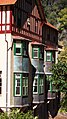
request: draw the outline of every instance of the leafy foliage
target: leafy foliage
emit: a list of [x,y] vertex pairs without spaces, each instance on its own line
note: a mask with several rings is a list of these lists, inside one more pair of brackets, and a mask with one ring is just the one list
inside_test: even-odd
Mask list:
[[67,41],[63,41],[62,44],[63,44],[63,48],[61,53],[59,55],[59,60],[65,61],[67,64]]
[[67,29],[67,0],[42,0],[42,3],[44,10],[46,16],[48,21],[52,24],[56,26],[57,28],[57,25],[59,29],[62,30]]
[[[20,112],[20,110],[16,109],[17,110],[12,110],[9,115],[6,113],[0,113],[0,119],[35,119],[35,117],[33,115],[32,111],[28,111],[27,113]],[[38,119],[38,117],[36,118]]]
[[58,63],[57,64],[53,64],[52,69],[53,70],[51,70],[53,75],[52,76],[52,80],[55,85],[56,89],[57,89],[62,92],[66,92],[67,90],[67,63],[62,61],[58,61]]
[[64,8],[63,10],[62,8],[58,14],[59,16],[58,19],[59,24],[60,22],[59,29],[62,30],[67,29],[67,8]]
[[52,82],[56,85],[54,85],[57,90],[63,93],[63,96],[61,102],[61,108],[65,110],[66,112],[67,110],[67,62],[63,60],[60,59],[60,61],[59,59],[57,64],[53,64],[51,71],[52,71],[52,80],[51,78]]

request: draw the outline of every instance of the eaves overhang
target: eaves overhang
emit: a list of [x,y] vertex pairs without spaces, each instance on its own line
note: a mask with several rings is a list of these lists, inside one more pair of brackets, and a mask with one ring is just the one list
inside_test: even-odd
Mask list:
[[0,0],[0,5],[11,5],[15,4],[17,0]]
[[48,22],[44,23],[46,25],[52,28],[53,29],[54,29],[59,32],[59,31],[55,26],[51,24],[47,21]]
[[36,0],[39,11],[44,22],[47,22],[45,15],[44,10],[41,3],[41,0]]

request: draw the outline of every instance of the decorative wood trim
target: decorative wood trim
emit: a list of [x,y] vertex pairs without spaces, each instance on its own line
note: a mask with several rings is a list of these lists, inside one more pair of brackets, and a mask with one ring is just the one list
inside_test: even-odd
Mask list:
[[[37,36],[41,38],[42,38],[42,35],[40,35],[35,32],[30,31],[24,28],[22,28],[20,32],[22,35],[22,32],[30,33],[31,36],[32,34]],[[12,31],[13,31],[15,32],[16,31],[19,32],[17,27],[13,24],[12,25],[13,30]],[[14,31],[14,28],[16,30]]]
[[30,35],[31,36],[27,36],[27,35],[16,32],[12,31],[12,35],[16,35],[22,37],[29,39],[33,41],[36,41],[42,43],[42,38],[39,39],[39,37],[35,38]]
[[[2,16],[3,14],[2,13],[5,12],[4,14],[6,14],[6,18],[7,18],[7,11],[9,11],[10,12],[9,14],[10,14],[9,19],[10,20],[9,23],[6,23],[6,33],[10,33],[11,32],[11,26],[12,26],[12,19],[11,19],[11,16],[12,15],[10,10],[10,6],[2,6],[0,7],[0,12],[1,12],[1,24],[0,24],[1,29],[0,32],[2,34],[5,33],[5,28],[3,29],[2,28],[4,26],[5,27],[5,23],[2,23],[3,16]],[[9,29],[7,29],[7,27],[9,27]],[[6,20],[6,21],[8,21]],[[6,12],[5,11],[6,11]]]

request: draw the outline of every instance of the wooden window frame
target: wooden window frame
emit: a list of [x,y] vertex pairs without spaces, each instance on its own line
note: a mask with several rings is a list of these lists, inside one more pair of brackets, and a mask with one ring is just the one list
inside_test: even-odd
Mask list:
[[44,92],[44,76],[43,75],[39,75],[39,94],[43,94]]
[[[37,47],[33,47],[32,50],[32,58],[35,58],[33,59],[39,58],[39,48]],[[37,56],[34,55],[34,53],[37,53]]]
[[[18,97],[19,96],[24,96],[22,97],[27,96],[28,96],[28,83],[29,77],[28,79],[28,74],[15,73],[14,74],[14,90],[13,88],[14,92],[14,96]],[[19,90],[19,94],[16,93],[17,88],[19,88],[20,92]],[[20,85],[18,85],[18,81],[17,83],[18,78],[20,81]],[[23,79],[25,80],[25,84],[23,86]],[[23,87],[25,91],[23,95]],[[18,75],[18,76],[17,77],[17,75]],[[25,78],[26,79],[24,79],[24,78]]]
[[[51,62],[52,60],[52,52],[50,51],[46,51],[46,60],[47,62]],[[49,56],[49,58],[50,56],[49,61],[47,57]],[[49,55],[48,56],[48,54],[49,54]]]
[[[24,41],[23,42],[19,41],[15,41],[17,42],[14,42],[14,55],[19,56],[29,57],[28,56],[28,42]],[[16,53],[17,48],[20,48],[17,50],[20,50],[20,53]],[[26,53],[24,53],[25,50]]]
[[[1,14],[0,19],[1,23],[0,24],[0,32],[4,33],[5,31],[5,21],[4,22],[3,24],[3,20],[5,20],[5,19],[3,18],[3,14],[5,18],[5,14],[6,14],[6,32],[11,32],[11,24],[12,20],[11,22],[12,16],[12,14],[10,10],[10,6],[6,7],[5,6],[1,6],[0,9],[0,16]],[[7,18],[9,15],[9,24],[8,22],[8,18]],[[8,12],[9,12],[9,13],[8,14]]]
[[[22,54],[22,43],[20,42],[15,42],[14,45],[14,55],[19,56],[23,55]],[[16,48],[18,48],[20,49],[20,53],[16,53]],[[18,47],[16,47],[16,46],[17,46]],[[19,46],[20,46],[21,47],[19,47]]]
[[[15,74],[14,75],[14,96],[22,96],[22,89],[21,91],[22,87],[22,82],[21,77],[22,75],[18,73],[17,73]],[[16,89],[19,88],[20,88],[20,93],[18,94],[16,94]],[[18,86],[18,82],[17,84],[18,78],[20,81],[20,86]],[[16,78],[16,75],[20,75],[18,76]]]
[[38,94],[38,76],[37,74],[34,78],[33,85],[33,94]]
[[[39,47],[38,46],[34,46],[32,47],[32,57],[33,59],[44,59],[44,50],[42,51],[42,48],[40,46]],[[37,56],[34,56],[34,53],[37,52]],[[34,51],[36,51],[34,52]],[[43,54],[42,53],[43,53]],[[42,55],[42,56],[41,56]]]
[[[41,74],[37,74],[36,76],[35,74],[33,85],[33,94],[43,94],[44,92],[44,77],[41,78],[41,76],[44,76]],[[41,82],[42,79],[43,82]],[[36,81],[36,82],[35,83],[35,81]],[[37,84],[36,85],[36,83],[37,83]],[[35,90],[35,91],[34,92],[34,90]]]
[[[28,96],[28,79],[29,81],[28,76],[27,74],[22,74],[22,96]],[[23,89],[24,87],[24,91],[23,93]],[[24,85],[23,83],[24,80]]]

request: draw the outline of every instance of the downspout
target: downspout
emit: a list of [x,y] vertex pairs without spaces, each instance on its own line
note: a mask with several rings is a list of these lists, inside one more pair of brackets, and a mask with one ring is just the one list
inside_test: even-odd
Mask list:
[[6,113],[8,110],[8,42],[6,36],[6,24],[7,20],[6,22],[7,18],[6,7],[5,8],[5,40],[7,48],[6,51]]

